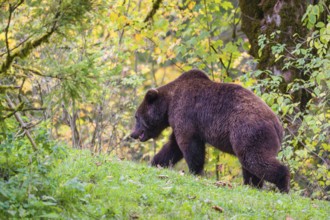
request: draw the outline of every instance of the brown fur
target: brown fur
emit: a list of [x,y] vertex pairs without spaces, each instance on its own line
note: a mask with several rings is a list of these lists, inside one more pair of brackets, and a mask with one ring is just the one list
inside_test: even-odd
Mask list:
[[280,148],[283,133],[283,129],[277,117],[267,105],[250,91],[236,84],[216,83],[210,80],[204,72],[197,70],[190,70],[172,82],[157,89],[149,90],[136,113],[137,124],[131,136],[142,141],[157,137],[169,125],[173,130],[168,142],[152,160],[152,165],[172,166],[184,157],[191,173],[202,174],[205,157],[205,143],[212,145],[222,151],[237,156],[242,166],[244,183],[258,187],[262,187],[264,180],[274,183],[281,191],[289,192],[290,171],[275,158]]

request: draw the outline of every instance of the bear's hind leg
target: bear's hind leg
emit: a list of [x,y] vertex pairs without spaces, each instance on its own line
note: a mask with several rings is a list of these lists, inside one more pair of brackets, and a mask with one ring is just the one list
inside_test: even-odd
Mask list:
[[288,193],[289,191],[290,185],[289,187],[290,181],[290,174],[288,168],[280,163],[275,157],[273,158],[266,157],[262,155],[254,154],[249,153],[244,156],[239,157],[241,163],[244,168],[249,170],[249,172],[261,179],[268,181],[275,184],[281,192],[285,192]]
[[244,183],[245,185],[249,185],[253,186],[257,188],[262,188],[263,184],[263,179],[261,179],[254,175],[244,168],[242,168]]
[[233,148],[243,168],[260,179],[274,183],[278,187],[281,192],[289,192],[290,176],[288,168],[280,163],[276,158],[277,153],[280,148],[281,141],[274,127],[268,121],[260,121],[257,123],[243,123],[236,127],[232,132],[230,138]]
[[174,134],[172,133],[170,136],[169,140],[162,148],[154,157],[151,163],[152,166],[159,166],[165,167],[173,166],[184,157],[176,141]]

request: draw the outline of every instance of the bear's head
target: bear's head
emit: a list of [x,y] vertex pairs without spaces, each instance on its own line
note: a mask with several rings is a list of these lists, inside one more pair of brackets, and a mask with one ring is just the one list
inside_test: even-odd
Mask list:
[[146,94],[143,101],[138,108],[135,115],[136,122],[134,130],[130,136],[135,139],[138,139],[143,142],[149,140],[149,139],[158,137],[165,128],[169,126],[168,122],[167,109],[167,103],[164,94],[162,94],[156,89],[150,89]]

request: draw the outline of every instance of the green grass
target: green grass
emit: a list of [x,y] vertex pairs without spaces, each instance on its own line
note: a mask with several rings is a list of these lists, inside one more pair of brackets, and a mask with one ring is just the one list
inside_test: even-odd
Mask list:
[[[297,192],[292,192],[288,195],[274,192],[270,190],[258,190],[236,184],[231,188],[227,187],[217,187],[214,180],[194,176],[186,174],[182,175],[175,170],[151,168],[145,165],[116,159],[105,155],[97,156],[92,156],[89,151],[72,150],[55,146],[51,154],[40,152],[33,163],[29,162],[30,153],[26,154],[15,151],[7,157],[0,155],[0,174],[5,178],[0,178],[0,219],[55,219],[209,219],[285,219],[289,217],[293,219],[329,219],[330,213],[330,202],[313,200],[299,196]],[[223,211],[218,211],[213,207],[220,207]]]
[[[131,162],[111,159],[105,156],[93,157],[86,151],[76,151],[47,174],[52,179],[51,190],[47,198],[53,206],[52,213],[43,216],[46,217],[56,217],[64,219],[172,219],[284,219],[289,216],[294,219],[329,219],[330,213],[330,202],[313,200],[301,197],[294,193],[286,195],[269,191],[256,190],[245,186],[236,185],[232,188],[215,186],[214,181],[187,175],[182,176],[178,172],[165,169],[158,169]],[[223,212],[216,211],[213,206],[223,207]]]

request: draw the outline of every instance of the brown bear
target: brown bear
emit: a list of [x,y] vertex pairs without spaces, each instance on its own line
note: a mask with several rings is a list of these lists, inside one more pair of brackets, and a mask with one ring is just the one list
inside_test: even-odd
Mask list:
[[263,101],[253,93],[239,85],[227,83],[218,83],[211,81],[204,72],[195,69],[184,73],[174,81],[156,89],[150,89],[145,96],[135,115],[136,121],[135,128],[131,135],[133,139],[138,139],[143,142],[151,138],[156,138],[169,125],[173,130],[169,140],[155,156],[152,161],[152,165],[166,167],[174,165],[183,158],[187,161],[190,173],[201,174],[203,170],[205,155],[205,144],[207,143],[224,152],[237,156],[242,166],[244,183],[260,188],[265,180],[275,184],[281,192],[289,192],[290,174],[288,168],[280,163],[275,157],[280,149],[283,133],[283,129],[277,117]]

